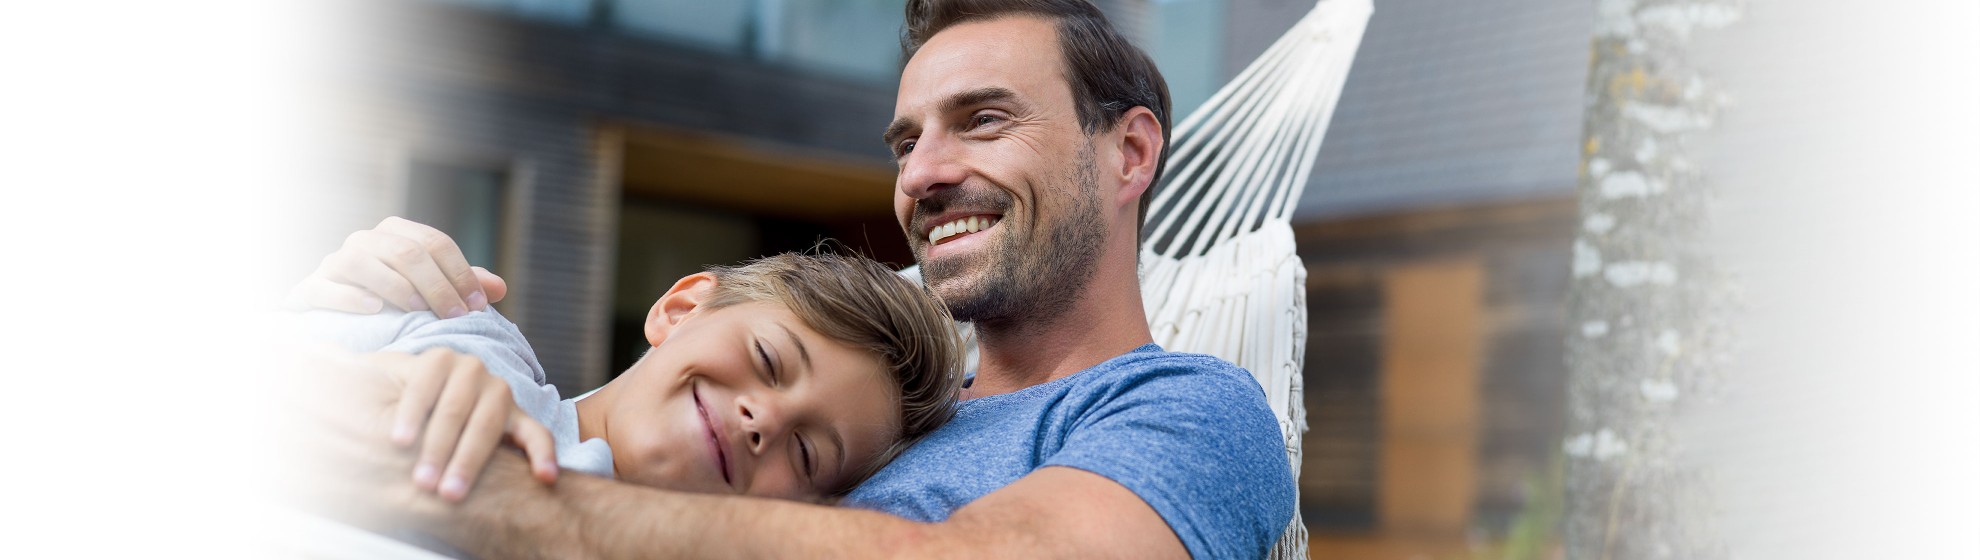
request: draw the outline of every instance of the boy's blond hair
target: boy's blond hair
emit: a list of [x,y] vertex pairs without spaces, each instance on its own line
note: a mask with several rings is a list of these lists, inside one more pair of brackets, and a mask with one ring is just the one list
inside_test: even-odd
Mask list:
[[845,493],[897,456],[905,448],[942,425],[953,416],[962,379],[963,349],[950,314],[931,292],[877,262],[861,256],[785,253],[749,261],[739,266],[711,266],[716,282],[705,306],[712,310],[749,302],[777,303],[786,307],[809,327],[827,337],[879,355],[897,389],[902,437],[869,464],[860,466],[834,495]]

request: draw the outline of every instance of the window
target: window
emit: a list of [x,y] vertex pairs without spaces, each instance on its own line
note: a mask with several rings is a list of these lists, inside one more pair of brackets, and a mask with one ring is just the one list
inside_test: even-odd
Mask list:
[[470,263],[501,273],[501,241],[507,207],[505,200],[509,173],[505,168],[419,161],[409,165],[404,215],[408,219],[429,225],[449,234],[457,243]]
[[859,80],[891,81],[897,74],[899,32],[903,18],[904,0],[742,0],[711,2],[702,0],[601,0],[605,17],[613,28],[635,35],[649,36],[697,48],[813,70]]
[[774,10],[777,17],[764,19],[766,24],[775,26],[767,36],[763,56],[771,61],[787,62],[848,77],[892,82],[897,76],[899,53],[899,32],[904,23],[904,0],[767,0],[763,5]]
[[754,50],[751,39],[757,22],[752,21],[757,2],[744,0],[726,1],[684,0],[606,0],[612,25],[622,31],[668,39],[701,48],[736,54],[746,54]]
[[1162,73],[1170,89],[1173,122],[1179,123],[1212,95],[1216,89],[1228,81],[1221,66],[1224,55],[1223,45],[1228,8],[1226,0],[1157,0],[1152,2],[1150,16],[1151,32],[1143,45]]
[[534,19],[570,24],[583,24],[592,17],[595,0],[439,0],[445,3],[465,5],[485,9],[503,11]]

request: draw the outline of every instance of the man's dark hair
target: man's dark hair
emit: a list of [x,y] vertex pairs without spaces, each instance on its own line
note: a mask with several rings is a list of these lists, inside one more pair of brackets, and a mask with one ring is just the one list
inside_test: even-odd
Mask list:
[[1154,174],[1140,201],[1137,228],[1144,219],[1170,153],[1171,105],[1167,86],[1153,60],[1118,32],[1099,9],[1086,0],[908,0],[902,38],[903,60],[910,59],[919,48],[940,31],[958,24],[1017,15],[1031,15],[1054,21],[1060,50],[1081,128],[1089,135],[1113,130],[1127,111],[1138,106],[1148,108],[1160,124],[1163,145]]

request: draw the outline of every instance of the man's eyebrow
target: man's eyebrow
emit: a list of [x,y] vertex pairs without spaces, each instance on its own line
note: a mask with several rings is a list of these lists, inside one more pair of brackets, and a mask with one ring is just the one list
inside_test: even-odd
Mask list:
[[942,112],[950,112],[967,107],[998,101],[1013,101],[1018,98],[1017,94],[1010,89],[992,86],[965,91],[951,96],[942,103]]
[[899,138],[905,134],[910,129],[918,125],[913,119],[904,116],[894,119],[883,133],[882,140],[884,145],[888,146],[890,150],[897,142]]
[[786,334],[789,340],[797,349],[804,365],[806,371],[810,371],[812,366],[808,350],[800,338],[786,326],[779,324],[779,328]]
[[[943,101],[940,107],[940,112],[947,113],[971,106],[1002,101],[1008,102],[1018,100],[1019,96],[1008,88],[992,86],[965,91],[950,96]],[[893,120],[883,134],[882,139],[885,144],[891,147],[910,129],[914,128],[918,123],[911,118],[904,116]]]

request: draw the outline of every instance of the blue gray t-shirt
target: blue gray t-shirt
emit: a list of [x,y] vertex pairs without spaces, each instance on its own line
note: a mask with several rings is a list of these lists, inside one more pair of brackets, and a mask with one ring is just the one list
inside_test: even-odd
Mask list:
[[1061,465],[1100,474],[1124,486],[1154,508],[1196,558],[1261,558],[1292,518],[1295,490],[1277,423],[1256,380],[1241,368],[1210,356],[1167,352],[1151,343],[1070,376],[1011,393],[961,401],[956,418],[908,450],[852,492],[844,503],[923,521],[943,521],[955,510],[1040,468]]

